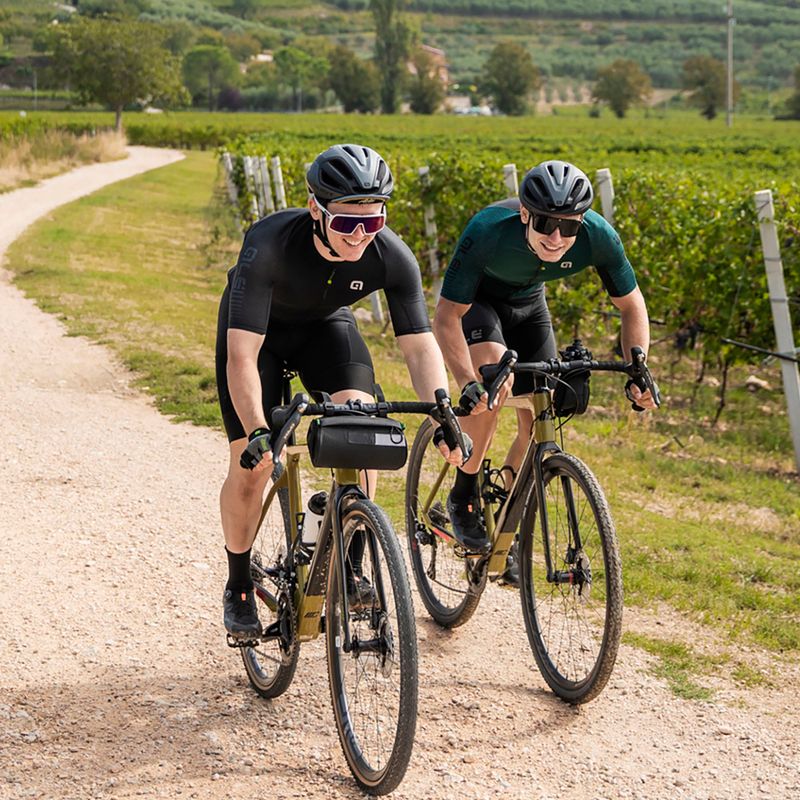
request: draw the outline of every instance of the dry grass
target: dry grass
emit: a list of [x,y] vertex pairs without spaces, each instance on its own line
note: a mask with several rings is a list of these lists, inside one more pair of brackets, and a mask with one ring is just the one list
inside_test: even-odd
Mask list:
[[77,136],[63,131],[51,130],[27,137],[10,137],[0,141],[0,193],[22,186],[26,186],[84,164],[115,160],[125,157],[126,140],[124,134],[113,132],[101,132],[94,136],[85,135]]

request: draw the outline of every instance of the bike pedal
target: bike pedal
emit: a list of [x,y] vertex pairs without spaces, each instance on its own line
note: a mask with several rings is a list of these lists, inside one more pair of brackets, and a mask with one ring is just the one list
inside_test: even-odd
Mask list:
[[239,638],[227,632],[226,637],[227,645],[232,648],[254,647],[258,646],[259,642],[258,638]]

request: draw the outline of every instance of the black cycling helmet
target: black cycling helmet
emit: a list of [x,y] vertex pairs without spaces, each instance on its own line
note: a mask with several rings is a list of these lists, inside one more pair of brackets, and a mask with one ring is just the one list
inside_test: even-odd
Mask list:
[[362,200],[387,200],[392,193],[394,183],[390,169],[382,157],[371,148],[353,144],[334,145],[317,156],[307,172],[306,179],[311,193],[322,203]]
[[566,214],[580,214],[591,207],[594,195],[591,183],[585,173],[573,165],[564,161],[550,160],[541,163],[530,170],[523,178],[519,194],[521,205],[533,213],[549,215]]

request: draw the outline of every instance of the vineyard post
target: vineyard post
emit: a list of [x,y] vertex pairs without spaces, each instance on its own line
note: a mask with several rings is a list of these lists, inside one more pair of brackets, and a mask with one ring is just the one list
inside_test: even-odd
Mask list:
[[266,157],[261,155],[258,159],[258,167],[261,178],[261,182],[263,189],[265,208],[265,214],[272,214],[275,210],[275,206],[272,194],[271,182]]
[[603,216],[609,224],[614,225],[614,200],[615,196],[612,177],[610,169],[604,168],[596,170],[596,182],[600,196],[602,212]]
[[272,176],[275,193],[276,206],[277,210],[281,210],[287,208],[281,164],[279,156],[274,156],[271,160]]
[[243,156],[243,170],[245,178],[245,185],[247,190],[250,195],[251,207],[251,213],[254,220],[260,218],[259,204],[258,204],[252,160],[250,156]]
[[517,197],[519,190],[516,164],[512,163],[503,166],[503,180],[508,192],[508,197]]
[[233,179],[233,164],[231,154],[227,151],[223,151],[221,159],[225,176],[226,185],[229,197],[234,206],[238,206],[238,190]]
[[260,169],[259,160],[257,156],[251,156],[250,161],[254,187],[258,210],[258,219],[262,218],[266,213],[266,206],[263,183]]
[[[434,301],[438,301],[439,294],[441,287],[441,281],[439,275],[438,244],[438,232],[435,219],[435,209],[433,203],[429,203],[424,206],[424,219],[425,231],[428,247],[427,251],[432,280],[432,285]],[[418,167],[418,174],[424,187],[430,186],[430,171],[429,166]]]
[[[760,232],[778,352],[794,358],[795,352],[790,314],[776,225],[774,219],[774,207],[771,189],[755,192],[755,200],[760,226]],[[797,364],[792,361],[781,359],[782,374],[797,467],[800,472],[800,375]]]

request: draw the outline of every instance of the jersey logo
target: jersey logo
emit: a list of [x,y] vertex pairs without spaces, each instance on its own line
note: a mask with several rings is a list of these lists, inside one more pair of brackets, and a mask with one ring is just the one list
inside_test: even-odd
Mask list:
[[573,265],[573,262],[569,261],[564,261],[566,262],[561,262],[560,267],[562,269],[571,269]]
[[353,280],[350,285],[350,289],[354,291],[359,291],[363,290],[363,285],[364,287],[363,281],[357,280]]
[[470,332],[469,341],[478,341],[483,339],[483,328],[475,328]]
[[248,263],[252,262],[255,258],[257,254],[257,249],[253,247],[249,247],[240,255],[239,261],[243,263]]

